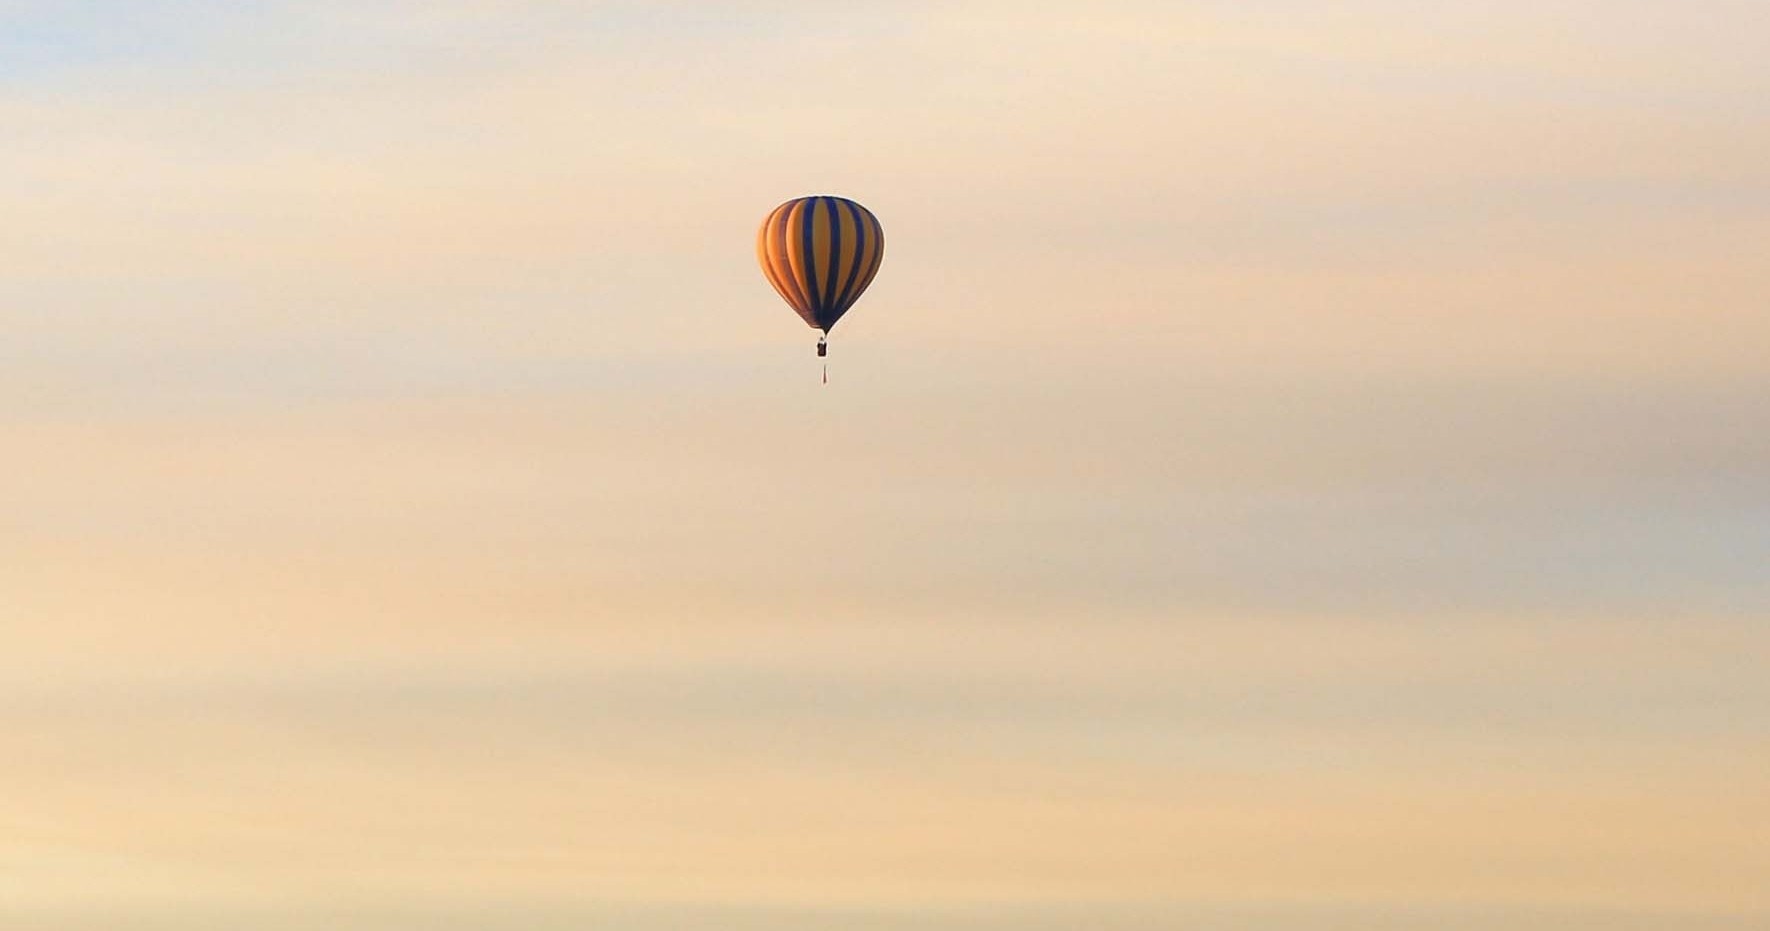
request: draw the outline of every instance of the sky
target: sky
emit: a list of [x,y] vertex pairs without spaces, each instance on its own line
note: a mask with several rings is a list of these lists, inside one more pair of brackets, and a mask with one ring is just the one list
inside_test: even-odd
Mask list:
[[[1757,0],[1022,2],[28,2],[0,2],[0,923],[25,931],[861,929],[1745,929],[1770,924],[1770,139],[1769,17]],[[831,338],[830,385],[820,386],[814,339],[755,268],[754,227],[781,200],[818,192],[858,199],[887,229],[883,271]]]

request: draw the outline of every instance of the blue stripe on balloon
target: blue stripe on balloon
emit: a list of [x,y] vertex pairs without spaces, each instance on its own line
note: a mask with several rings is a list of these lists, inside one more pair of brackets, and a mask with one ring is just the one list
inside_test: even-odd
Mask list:
[[830,232],[830,246],[824,272],[826,279],[824,283],[824,311],[830,312],[839,310],[837,299],[838,264],[840,260],[841,246],[841,227],[837,211],[837,198],[831,197],[820,198],[826,210]]
[[804,199],[804,206],[800,211],[801,276],[807,292],[808,308],[821,326],[822,322],[821,290],[814,250],[813,229],[814,214],[817,204],[817,197],[812,197]]

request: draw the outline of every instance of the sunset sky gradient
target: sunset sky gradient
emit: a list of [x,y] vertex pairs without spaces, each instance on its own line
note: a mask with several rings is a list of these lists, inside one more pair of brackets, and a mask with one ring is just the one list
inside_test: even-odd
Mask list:
[[[470,2],[25,2],[0,7],[0,926],[28,931],[336,931],[1234,929],[1741,931],[1770,924],[1770,8],[1754,0],[1491,2]],[[852,196],[879,215],[890,243],[879,278],[831,337],[831,384],[819,386],[814,339],[755,268],[754,227],[781,200],[811,192]]]

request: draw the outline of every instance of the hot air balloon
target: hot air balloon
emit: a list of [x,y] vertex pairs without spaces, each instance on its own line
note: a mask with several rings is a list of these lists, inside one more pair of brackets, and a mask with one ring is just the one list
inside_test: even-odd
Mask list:
[[833,196],[807,196],[784,202],[767,216],[758,232],[757,253],[764,274],[776,290],[807,324],[822,331],[817,344],[817,356],[826,356],[828,332],[864,292],[879,269],[884,250],[883,229],[868,208],[845,198]]

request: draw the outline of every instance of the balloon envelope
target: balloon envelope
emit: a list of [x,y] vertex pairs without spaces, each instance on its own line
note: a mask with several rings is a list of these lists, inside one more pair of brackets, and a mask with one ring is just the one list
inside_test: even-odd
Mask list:
[[757,252],[764,273],[775,289],[808,325],[827,333],[863,293],[879,269],[884,249],[883,229],[870,211],[854,201],[835,196],[809,196],[786,201],[769,214],[758,231]]

